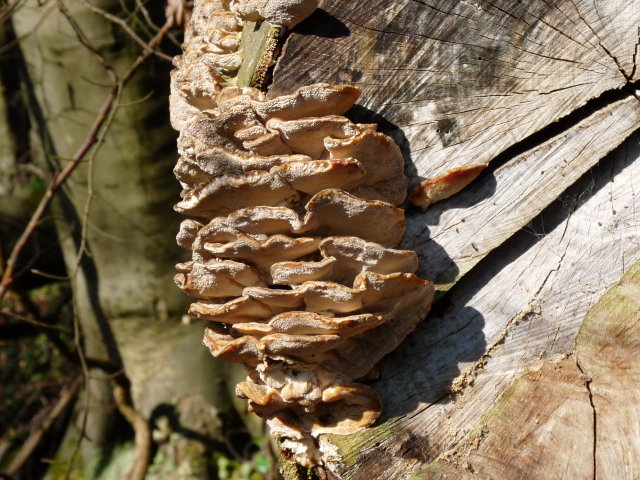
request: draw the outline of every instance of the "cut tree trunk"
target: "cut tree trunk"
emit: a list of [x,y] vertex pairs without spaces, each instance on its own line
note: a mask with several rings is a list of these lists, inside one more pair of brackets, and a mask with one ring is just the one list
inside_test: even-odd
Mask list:
[[434,281],[441,293],[432,313],[398,350],[382,361],[380,378],[373,385],[382,397],[384,412],[377,425],[353,436],[327,436],[337,448],[342,462],[328,467],[327,475],[341,479],[516,478],[638,478],[640,466],[640,386],[637,373],[640,361],[637,260],[640,256],[640,216],[635,179],[640,178],[639,28],[640,2],[563,0],[505,1],[374,0],[369,2],[324,1],[314,14],[290,33],[275,67],[269,95],[288,93],[303,85],[319,82],[356,84],[363,90],[360,102],[349,115],[360,122],[375,122],[402,147],[412,184],[460,166],[489,162],[489,167],[465,191],[422,212],[409,208],[404,247],[419,252],[422,276]]

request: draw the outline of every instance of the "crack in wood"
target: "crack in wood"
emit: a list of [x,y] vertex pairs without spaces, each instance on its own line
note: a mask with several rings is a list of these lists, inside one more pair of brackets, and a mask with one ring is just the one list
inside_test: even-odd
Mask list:
[[597,97],[590,100],[567,115],[546,126],[512,145],[492,159],[489,168],[480,175],[485,177],[491,174],[500,167],[517,157],[561,135],[569,129],[586,120],[600,110],[635,95],[635,90],[640,88],[640,80],[633,83],[628,83],[620,88],[605,91]]
[[[556,9],[563,15],[546,16],[543,10],[531,8],[521,20],[531,27],[539,22],[549,26],[544,32],[556,31],[563,26],[572,34],[561,37],[571,38],[570,47],[577,51],[577,44],[589,50],[586,54],[582,51],[576,53],[571,65],[556,68],[573,69],[567,76],[567,81],[536,83],[551,78],[540,75],[534,55],[543,63],[544,54],[549,53],[548,58],[557,58],[555,65],[559,64],[558,60],[562,60],[563,52],[556,50],[524,53],[512,51],[513,41],[527,40],[528,32],[516,26],[515,35],[506,39],[505,49],[492,52],[494,56],[504,55],[499,59],[495,58],[491,61],[505,60],[515,64],[510,76],[509,70],[483,72],[484,78],[494,78],[491,88],[479,88],[468,92],[462,88],[456,92],[466,100],[465,109],[440,92],[449,75],[452,82],[466,81],[455,75],[453,63],[443,64],[434,61],[421,63],[408,56],[409,60],[398,64],[403,57],[395,54],[394,48],[406,47],[407,51],[418,51],[425,44],[424,51],[431,49],[434,59],[470,46],[466,42],[449,42],[440,38],[441,43],[448,43],[449,50],[438,51],[439,46],[426,40],[422,42],[419,38],[434,38],[444,35],[435,24],[433,29],[427,32],[432,35],[406,34],[410,38],[403,40],[396,30],[401,29],[400,21],[406,21],[407,12],[401,10],[411,3],[426,3],[421,1],[404,2],[400,11],[393,10],[388,17],[382,11],[378,16],[383,19],[379,21],[369,20],[367,16],[371,14],[337,2],[328,2],[326,7],[329,12],[338,12],[335,17],[349,24],[352,30],[343,43],[330,37],[322,38],[322,35],[302,38],[295,33],[287,39],[278,62],[274,92],[288,91],[300,81],[328,81],[333,73],[326,68],[327,62],[335,60],[336,68],[345,69],[345,75],[340,74],[339,80],[349,83],[350,77],[364,89],[363,102],[373,121],[377,121],[384,128],[395,129],[400,137],[406,136],[407,160],[413,160],[417,174],[424,175],[430,172],[431,165],[439,160],[438,154],[444,158],[446,153],[453,153],[452,158],[441,163],[460,161],[461,156],[457,153],[462,151],[468,156],[474,156],[481,148],[492,153],[486,157],[491,161],[491,166],[476,182],[475,186],[487,184],[502,167],[509,166],[506,176],[527,170],[510,167],[520,163],[531,162],[534,166],[541,165],[545,171],[556,172],[557,178],[548,179],[562,186],[555,191],[553,200],[545,197],[544,204],[540,202],[525,214],[531,214],[521,225],[530,222],[551,216],[553,225],[547,225],[542,234],[536,233],[537,241],[532,243],[525,240],[529,249],[541,242],[556,228],[560,227],[552,240],[561,242],[565,249],[558,257],[552,257],[546,265],[545,270],[556,262],[555,268],[540,272],[540,276],[532,286],[533,297],[527,297],[505,316],[506,324],[501,322],[492,334],[490,344],[483,357],[477,360],[465,373],[472,375],[465,380],[458,377],[463,385],[460,393],[469,402],[469,397],[476,394],[486,376],[495,375],[496,365],[501,365],[499,357],[508,355],[507,349],[514,350],[512,338],[526,336],[530,330],[535,333],[542,323],[550,321],[545,317],[555,318],[561,315],[570,315],[574,307],[569,303],[559,303],[558,312],[547,311],[548,303],[542,303],[541,295],[554,294],[553,286],[560,276],[567,276],[572,268],[562,263],[573,261],[575,255],[566,256],[568,247],[575,248],[572,242],[578,220],[569,223],[569,219],[583,203],[581,195],[587,199],[595,195],[593,189],[584,186],[587,175],[602,180],[603,173],[597,170],[614,164],[608,154],[637,128],[630,120],[627,130],[620,129],[615,131],[616,143],[597,149],[592,148],[593,144],[604,144],[607,140],[607,135],[614,136],[614,121],[618,123],[635,116],[634,100],[628,97],[638,98],[635,90],[640,87],[640,81],[634,81],[639,45],[633,51],[633,71],[629,66],[629,57],[622,54],[617,46],[613,45],[605,32],[596,40],[587,29],[592,30],[582,17],[577,15],[569,4],[563,4],[567,8],[542,0],[551,9]],[[523,237],[516,229],[510,232],[499,243],[483,244],[473,238],[480,252],[478,256],[464,250],[457,251],[454,260],[474,258],[472,267],[460,272],[453,282],[456,286],[439,300],[437,310],[445,311],[449,300],[462,292],[462,296],[468,299],[464,292],[466,285],[477,277],[481,277],[482,270],[515,249],[522,257],[528,249],[517,247],[518,240],[522,241]],[[444,434],[439,429],[437,435],[433,435],[427,422],[440,412],[440,408],[432,409],[446,396],[426,405],[419,405],[415,411],[407,412],[396,420],[392,419],[380,428],[380,434],[372,435],[374,447],[363,438],[350,445],[350,454],[368,452],[367,457],[377,457],[375,445],[382,445],[388,448],[392,441],[382,434],[388,427],[425,428],[434,439],[433,444],[437,445],[445,437],[450,440],[453,435],[449,430]],[[429,137],[429,129],[441,128],[438,120],[452,118],[459,114],[467,118],[466,123],[460,123],[465,130],[465,136],[449,136],[445,147],[433,143],[433,138]],[[540,353],[547,358],[557,354],[565,348],[567,333],[566,321],[549,329],[548,354]],[[464,207],[473,213],[473,203],[452,199],[450,206],[443,208],[445,214],[441,232],[447,230],[451,233],[461,225],[461,221],[446,217],[446,209],[450,209],[452,214]],[[584,155],[592,157],[589,161],[574,160],[561,148],[563,141],[570,145],[572,138],[578,136],[581,132],[588,132],[582,135],[588,138],[576,148],[576,152],[582,151]],[[499,202],[497,206],[490,205],[483,215],[494,218],[494,222],[513,220]],[[370,461],[363,457],[363,469],[353,465],[348,471],[348,478],[367,478],[367,469],[373,465]],[[389,476],[411,467],[401,459],[387,459]],[[488,113],[491,121],[486,128],[495,128],[490,135],[482,136],[477,130],[483,123],[483,111]],[[533,326],[516,327],[539,312],[541,308],[545,309],[544,320],[533,322]],[[437,231],[437,223],[441,219],[437,216],[434,223],[423,222],[423,234]],[[577,186],[588,189],[583,192],[577,192],[570,205],[563,201],[569,191],[574,191]],[[519,191],[521,196],[545,194],[542,188],[528,190],[521,186]],[[454,332],[441,337],[446,338],[473,327],[471,321],[460,327],[458,322]],[[412,390],[402,397],[403,401],[409,396],[424,400],[424,388],[416,393]],[[365,30],[379,33],[380,45],[388,50],[378,50],[370,45],[377,40],[375,34],[369,35]],[[509,82],[500,83],[500,78],[515,77],[513,86],[508,90],[500,90]],[[425,220],[411,211],[407,222],[417,224]],[[533,155],[542,157],[555,155],[555,163],[534,160]],[[529,72],[534,80],[530,83],[517,83],[523,80],[524,72]],[[582,64],[595,74],[580,75],[581,68],[576,66]],[[419,368],[418,360],[413,359],[406,365],[407,369]],[[322,49],[304,48],[315,42],[329,48]],[[406,95],[378,94],[379,92],[406,91]],[[532,343],[530,358],[537,356],[535,338]],[[394,386],[405,378],[399,373],[395,382],[389,380],[388,384]],[[437,428],[451,430],[455,428],[453,421],[449,424]],[[400,370],[395,367],[387,380],[393,379]],[[498,136],[512,135],[509,141],[502,142]],[[441,242],[449,255],[451,243]],[[465,382],[472,378],[475,383],[474,390]],[[487,52],[483,50],[479,55],[485,58],[477,63],[485,62]],[[591,408],[595,416],[595,405],[590,393]],[[415,242],[421,248],[427,244],[428,237],[421,243]],[[584,418],[588,418],[589,408],[584,397],[586,413]],[[389,120],[386,126],[374,116]],[[461,227],[461,235],[469,238],[468,233]],[[528,50],[535,49],[534,43],[528,43]],[[547,143],[557,140],[556,144],[550,145],[547,152]],[[588,454],[590,438],[584,450]],[[379,472],[387,472],[387,463]],[[553,271],[565,272],[554,277]],[[569,169],[579,172],[573,177]],[[543,103],[542,97],[548,97],[548,103]],[[413,110],[420,110],[414,115],[408,115]],[[631,75],[624,75],[623,66]],[[505,352],[499,349],[500,345],[505,345]],[[595,479],[595,448],[594,444],[594,475]],[[619,232],[618,227],[614,225],[610,228]],[[428,160],[429,164],[420,162],[423,158]],[[557,251],[547,249],[547,255]],[[470,280],[458,286],[462,279]],[[424,150],[419,159],[416,153]],[[506,345],[503,340],[508,336],[509,340]],[[522,94],[521,98],[508,98]],[[596,421],[594,417],[594,443]],[[550,18],[549,23],[540,17]],[[430,155],[437,159],[432,163]],[[485,258],[476,264],[477,258]],[[452,7],[456,12],[461,11],[456,7]],[[453,240],[451,235],[444,240]],[[479,374],[484,369],[489,373]],[[349,61],[358,63],[350,66]],[[562,35],[555,35],[556,41]],[[546,65],[554,65],[549,60]],[[351,73],[357,71],[359,77]],[[357,121],[367,121],[363,117]],[[590,128],[598,124],[600,128]],[[520,308],[520,313],[512,316]],[[551,168],[559,165],[556,171]],[[620,73],[625,77],[623,83]],[[461,418],[467,414],[459,413]],[[533,269],[540,268],[534,264]],[[487,36],[489,42],[494,41]],[[431,104],[434,110],[429,110]],[[581,221],[585,220],[582,214]]]
[[590,386],[592,381],[591,377],[588,373],[584,371],[578,359],[576,357],[576,365],[582,374],[582,379],[588,392],[589,398],[589,402],[593,413],[592,417],[593,427],[593,445],[592,449],[593,465],[593,480],[597,480],[597,413],[594,402],[592,391]]
[[638,60],[638,54],[640,47],[640,25],[638,28],[638,40],[635,45],[634,49],[633,60],[633,64],[632,71],[630,75],[631,79],[635,78],[636,70],[637,72]]
[[[602,39],[598,33],[586,19],[582,15],[579,9],[574,0],[571,0],[572,5],[573,4],[578,16],[582,21],[589,29],[598,41],[599,45],[602,49],[614,62],[617,68],[627,82],[632,82],[635,72],[635,51],[634,49],[633,66],[632,71],[629,75],[626,71],[617,56],[612,53],[604,44]],[[639,28],[639,36],[640,34],[640,26]],[[636,46],[637,49],[637,43]]]
[[524,309],[511,319],[503,329],[496,340],[489,346],[484,354],[467,370],[455,378],[452,382],[450,393],[457,396],[463,394],[465,389],[469,386],[473,384],[473,380],[477,375],[477,373],[485,367],[492,356],[492,353],[503,344],[511,331],[520,323],[534,316],[539,316],[541,312],[538,296],[538,292],[543,288],[549,275],[558,269],[551,270],[538,291]]

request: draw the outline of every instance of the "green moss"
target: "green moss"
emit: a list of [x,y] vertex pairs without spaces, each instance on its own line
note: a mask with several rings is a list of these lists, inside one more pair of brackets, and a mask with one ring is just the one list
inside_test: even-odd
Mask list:
[[134,458],[134,446],[132,442],[128,442],[115,446],[110,452],[104,452],[101,456],[90,463],[88,478],[95,480],[116,480],[125,478],[130,468]]
[[280,460],[280,473],[284,480],[314,480],[314,476],[312,470],[302,467],[294,461],[285,459],[281,457]]
[[338,448],[339,455],[345,468],[348,469],[356,465],[360,453],[363,449],[372,445],[379,444],[386,440],[402,433],[402,427],[395,420],[391,419],[378,426],[366,429],[352,435],[326,435],[327,439]]
[[246,22],[243,28],[240,49],[242,51],[243,61],[236,77],[237,86],[249,86],[261,89],[265,88],[268,78],[268,72],[279,49],[282,30],[281,28],[271,26],[267,21],[261,22]]
[[[68,468],[67,464],[59,463],[54,463],[49,467],[46,478],[48,480],[65,480]],[[85,476],[85,473],[78,468],[74,468],[71,472],[69,476],[69,480],[82,480],[90,477]]]
[[[638,261],[624,274],[619,283],[606,292],[588,312],[576,337],[576,348],[579,361],[583,357],[588,360],[592,347],[601,342],[605,331],[615,335],[628,321],[636,316],[640,303],[640,261]],[[618,339],[621,347],[628,335],[619,335]]]

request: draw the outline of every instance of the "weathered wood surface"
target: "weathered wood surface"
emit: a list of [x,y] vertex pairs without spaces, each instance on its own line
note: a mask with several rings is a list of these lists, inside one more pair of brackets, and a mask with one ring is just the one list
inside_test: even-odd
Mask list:
[[430,176],[457,166],[489,161],[510,146],[609,90],[622,88],[630,80],[637,80],[635,46],[638,41],[638,21],[640,13],[637,2],[536,0],[531,2],[497,1],[453,2],[446,0],[378,0],[365,3],[333,0],[323,2],[319,10],[292,34],[276,69],[271,91],[280,93],[296,86],[319,81],[352,83],[361,87],[363,92],[361,105],[403,129],[418,176]]
[[[639,459],[631,454],[624,458],[597,433],[595,451],[591,400],[610,413],[605,438],[638,437],[637,377],[625,380],[634,391],[627,409],[617,409],[627,390],[617,381],[592,383],[592,400],[575,361],[575,337],[586,313],[640,256],[640,222],[634,180],[640,177],[640,112],[640,104],[633,92],[638,86],[640,3],[566,0],[448,2],[432,0],[349,2],[326,0],[321,9],[290,34],[275,70],[270,92],[283,93],[313,82],[344,82],[359,85],[364,94],[351,116],[359,121],[375,121],[402,146],[412,182],[463,165],[492,161],[490,166],[468,189],[423,213],[410,208],[404,246],[420,253],[421,273],[447,292],[434,313],[397,351],[382,362],[380,379],[374,383],[386,408],[378,425],[352,437],[330,437],[344,460],[331,473],[343,479],[474,478],[593,478],[595,468],[598,478],[636,478]],[[504,403],[505,391],[546,402],[535,415],[518,403]],[[481,420],[502,405],[506,413],[492,424],[494,434],[483,433]],[[633,343],[625,346],[625,361],[637,369],[639,347]],[[499,444],[513,440],[524,448],[510,444],[491,457]],[[602,370],[593,350],[585,354]],[[539,373],[544,380],[528,385]],[[584,413],[586,425],[576,421]]]
[[519,155],[493,172],[488,172],[477,182],[453,198],[432,206],[424,213],[413,212],[402,247],[420,252],[421,277],[435,281],[440,289],[446,289],[488,254],[530,221],[603,157],[640,126],[640,105],[636,97],[628,97],[601,110],[539,146]]
[[595,454],[593,460],[596,476],[601,479],[640,478],[640,373],[638,369],[640,345],[640,262],[635,264],[625,276],[620,284],[606,294],[588,314],[577,336],[577,363],[589,382],[589,391],[595,419],[594,428],[596,435],[594,440]]
[[517,379],[473,429],[467,441],[451,452],[446,460],[432,464],[414,478],[541,478],[604,479],[637,478],[640,474],[640,437],[638,412],[640,385],[634,364],[640,343],[640,261],[626,273],[621,282],[606,293],[588,313],[576,338],[577,355],[558,361],[545,361]]
[[[332,437],[345,457],[339,472],[342,478],[359,479],[382,478],[404,479],[419,471],[462,442],[515,378],[542,360],[563,357],[574,351],[575,336],[585,314],[605,290],[614,284],[640,254],[637,200],[633,180],[640,175],[640,139],[636,135],[592,172],[584,177],[529,231],[523,231],[494,252],[456,285],[450,292],[445,313],[428,318],[400,348],[381,363],[381,378],[373,385],[381,394],[386,414],[380,425],[352,437]],[[517,422],[512,428],[522,428]]]

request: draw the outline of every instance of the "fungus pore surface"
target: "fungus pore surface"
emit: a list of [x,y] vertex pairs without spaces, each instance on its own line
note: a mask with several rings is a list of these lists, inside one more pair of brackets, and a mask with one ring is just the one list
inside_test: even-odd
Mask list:
[[309,467],[330,461],[317,438],[324,433],[351,434],[374,423],[382,408],[375,390],[362,382],[382,357],[394,350],[427,314],[434,296],[433,284],[414,275],[418,265],[416,253],[396,249],[405,230],[404,211],[397,206],[405,200],[407,185],[401,151],[391,138],[376,131],[375,124],[354,124],[344,116],[361,94],[354,86],[318,84],[303,87],[289,95],[269,99],[259,90],[235,85],[235,73],[241,64],[240,38],[244,21],[270,20],[273,25],[292,27],[315,9],[315,2],[302,0],[252,1],[196,0],[191,20],[186,29],[182,55],[175,58],[170,101],[172,125],[179,131],[178,148],[180,157],[174,171],[183,189],[175,210],[191,218],[183,221],[177,237],[178,245],[193,252],[191,261],[177,265],[176,284],[195,299],[188,314],[210,323],[205,332],[204,343],[215,357],[247,366],[247,379],[236,386],[237,395],[248,400],[249,409],[266,419],[270,432],[299,464]]

